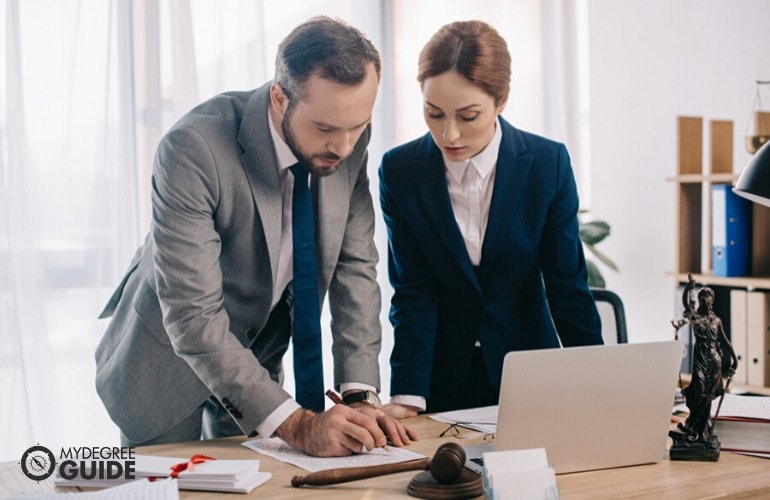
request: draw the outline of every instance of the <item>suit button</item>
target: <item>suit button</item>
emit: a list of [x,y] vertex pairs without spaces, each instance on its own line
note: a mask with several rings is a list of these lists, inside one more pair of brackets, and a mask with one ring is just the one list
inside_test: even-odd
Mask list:
[[256,337],[256,333],[254,329],[250,328],[246,330],[246,335],[248,339],[253,339]]
[[237,410],[235,410],[231,413],[233,417],[237,419],[241,419],[242,418],[242,414]]
[[222,398],[222,402],[225,406],[230,405],[230,401],[229,399],[225,397],[226,398]]

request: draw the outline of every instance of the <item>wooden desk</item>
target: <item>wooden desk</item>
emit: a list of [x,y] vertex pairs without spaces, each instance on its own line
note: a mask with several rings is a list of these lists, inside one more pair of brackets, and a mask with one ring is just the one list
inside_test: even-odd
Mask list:
[[[671,462],[667,460],[654,464],[587,472],[557,475],[561,499],[640,498],[669,499],[731,498],[754,499],[770,498],[770,460],[722,452],[719,462]],[[261,470],[272,472],[272,479],[254,490],[248,496],[205,492],[181,491],[183,499],[231,498],[235,499],[248,497],[278,499],[353,499],[410,498],[406,494],[406,485],[417,472],[407,472],[322,488],[291,488],[290,483],[292,476],[306,474],[304,470],[257,453],[240,445],[246,438],[229,438],[216,440],[138,448],[136,453],[184,457],[199,453],[222,459],[261,459]],[[451,437],[437,438],[447,425],[422,416],[407,422],[422,438],[409,448],[430,457],[441,442],[453,440],[461,444],[474,444],[482,442],[483,434],[463,429],[464,440]],[[11,493],[4,487],[10,474],[15,474],[24,479],[17,463],[0,464],[0,499]],[[53,490],[53,484],[46,481],[49,485],[46,489]]]

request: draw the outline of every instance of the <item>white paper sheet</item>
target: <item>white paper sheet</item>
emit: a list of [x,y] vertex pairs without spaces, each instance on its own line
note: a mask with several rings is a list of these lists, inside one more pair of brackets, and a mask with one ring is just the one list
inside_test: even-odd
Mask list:
[[[770,420],[770,397],[754,396],[747,396],[732,394],[726,394],[719,413],[719,417],[736,417],[767,420]],[[715,400],[712,404],[711,413],[713,417],[717,409],[719,400]]]
[[403,448],[389,447],[389,452],[378,447],[372,451],[345,457],[311,457],[299,451],[278,438],[260,439],[245,442],[241,444],[253,450],[276,459],[292,464],[311,472],[332,469],[378,465],[402,462],[426,457],[425,456]]
[[[750,396],[727,393],[721,407],[719,407],[719,417],[738,417],[750,419],[770,420],[770,397],[762,396]],[[683,403],[674,407],[674,412],[689,412],[687,405]],[[711,408],[711,416],[714,416],[719,405],[719,398],[713,401]]]
[[151,482],[147,479],[143,479],[97,491],[74,493],[36,493],[10,497],[14,500],[55,500],[63,498],[79,500],[179,500],[177,480],[169,479]]
[[499,405],[446,412],[433,415],[429,418],[442,422],[460,425],[460,426],[488,434],[495,434],[498,411]]

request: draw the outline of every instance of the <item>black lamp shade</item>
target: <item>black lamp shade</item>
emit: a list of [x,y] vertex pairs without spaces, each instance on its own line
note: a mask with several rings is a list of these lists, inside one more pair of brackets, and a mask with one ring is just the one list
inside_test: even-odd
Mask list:
[[740,176],[737,183],[733,189],[735,193],[754,202],[770,207],[770,141],[762,146],[753,157]]

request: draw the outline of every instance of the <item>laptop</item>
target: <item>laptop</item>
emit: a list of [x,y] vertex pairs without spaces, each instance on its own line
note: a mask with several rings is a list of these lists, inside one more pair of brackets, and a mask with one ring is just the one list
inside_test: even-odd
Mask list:
[[666,457],[666,446],[683,347],[679,341],[668,341],[509,352],[504,361],[497,424],[494,445],[467,446],[468,466],[480,473],[478,458],[483,451],[544,448],[557,474],[658,462]]

